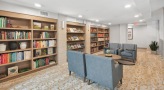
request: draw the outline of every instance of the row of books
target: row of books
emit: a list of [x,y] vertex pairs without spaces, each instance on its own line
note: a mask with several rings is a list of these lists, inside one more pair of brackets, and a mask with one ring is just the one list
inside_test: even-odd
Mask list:
[[42,41],[33,41],[33,46],[34,48],[38,48],[51,47],[56,46],[56,40],[46,40]]
[[31,32],[19,31],[0,31],[0,39],[4,40],[7,39],[30,39],[31,37]]
[[50,38],[50,36],[48,32],[43,32],[40,34],[40,38]]
[[97,38],[91,38],[91,41],[97,41]]
[[76,32],[83,33],[84,31],[83,32],[82,28],[67,28],[67,32]]
[[91,34],[91,37],[97,37],[97,34]]
[[97,51],[97,47],[93,47],[95,48],[91,48],[91,53],[96,52]]
[[82,36],[69,36],[67,37],[68,41],[73,41],[80,40],[84,40],[84,37]]
[[46,48],[48,49],[43,49],[35,50],[34,57],[41,56],[42,55],[46,55],[53,54],[54,53],[54,49],[52,48]]
[[105,34],[105,37],[109,37],[109,34]]
[[5,17],[0,17],[0,28],[6,28],[7,22],[7,18]]
[[84,44],[80,43],[82,44],[77,44],[79,43],[75,44],[70,44],[68,45],[68,49],[73,49],[84,48]]
[[0,54],[0,64],[5,64],[18,61],[24,60],[31,59],[31,51],[25,51],[21,52],[16,52],[10,53]]
[[97,29],[93,28],[92,30],[91,28],[91,33],[96,33],[97,31]]
[[40,29],[49,30],[54,30],[55,29],[55,25],[54,24],[50,24],[46,23],[46,24],[39,22],[34,22],[33,26],[35,30],[36,29]]
[[104,37],[104,34],[97,34],[98,37]]
[[42,66],[49,65],[50,58],[49,60],[48,56],[47,58],[36,59],[34,62],[34,68],[37,68]]
[[104,41],[106,39],[102,38],[98,38],[98,41]]
[[104,40],[109,40],[109,38],[104,38]]

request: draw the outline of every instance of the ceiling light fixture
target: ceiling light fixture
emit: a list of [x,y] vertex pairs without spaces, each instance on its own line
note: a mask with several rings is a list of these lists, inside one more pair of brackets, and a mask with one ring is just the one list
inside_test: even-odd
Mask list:
[[139,16],[140,15],[135,15],[134,17],[138,18]]
[[143,22],[145,20],[139,20],[139,22]]
[[79,19],[80,18],[84,17],[82,15],[78,15]]
[[96,20],[96,22],[99,22],[99,20]]
[[42,7],[42,5],[37,3],[33,4],[36,6],[34,7],[40,7],[38,8]]
[[108,23],[108,25],[111,25],[111,23]]
[[132,5],[128,4],[123,7],[127,8],[130,8],[131,6]]

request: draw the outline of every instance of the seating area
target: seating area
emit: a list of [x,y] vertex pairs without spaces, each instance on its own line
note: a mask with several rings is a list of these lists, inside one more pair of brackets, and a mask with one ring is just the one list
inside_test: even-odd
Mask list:
[[112,61],[112,58],[104,57],[95,55],[80,53],[82,52],[73,51],[69,51],[67,52],[68,56],[68,65],[69,73],[73,72],[79,76],[83,78],[85,83],[85,77],[87,80],[89,85],[91,81],[92,82],[95,82],[111,89],[112,90],[116,87],[119,82],[122,83],[123,73],[123,65],[121,64],[115,63],[113,59]]

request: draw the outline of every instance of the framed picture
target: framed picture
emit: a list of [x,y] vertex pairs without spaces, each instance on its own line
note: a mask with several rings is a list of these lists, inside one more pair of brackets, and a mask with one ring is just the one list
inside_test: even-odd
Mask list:
[[16,66],[8,68],[8,76],[9,76],[13,75],[18,74],[18,66]]
[[128,33],[128,40],[133,40],[133,28],[128,28],[127,35]]

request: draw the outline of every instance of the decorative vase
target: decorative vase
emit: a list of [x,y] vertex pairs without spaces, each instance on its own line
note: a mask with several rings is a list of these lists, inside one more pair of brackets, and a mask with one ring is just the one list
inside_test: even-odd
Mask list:
[[27,42],[21,42],[20,45],[21,50],[22,49],[26,49],[27,45]]
[[18,48],[17,43],[18,42],[9,42],[9,46],[10,50],[16,50]]
[[4,44],[0,44],[0,51],[6,51],[6,45]]

